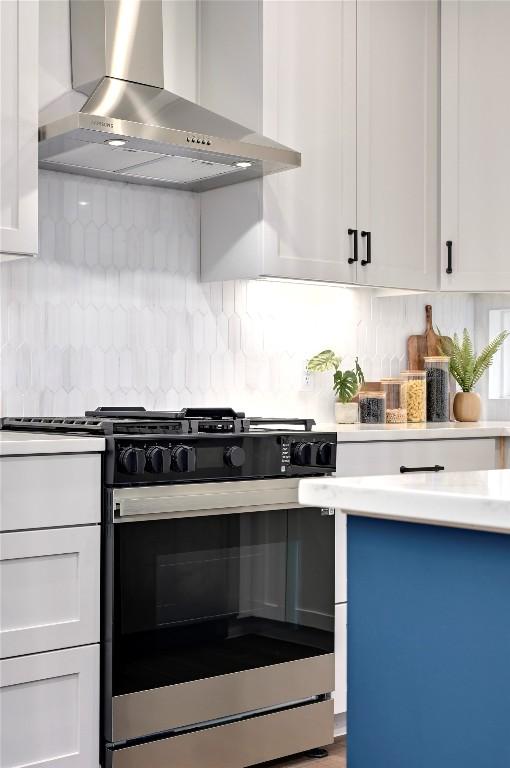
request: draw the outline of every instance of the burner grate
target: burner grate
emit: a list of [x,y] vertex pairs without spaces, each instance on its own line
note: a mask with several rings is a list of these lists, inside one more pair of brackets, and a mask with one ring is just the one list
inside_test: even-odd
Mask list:
[[1,429],[104,435],[123,434],[129,435],[206,434],[239,434],[251,431],[272,431],[292,429],[310,431],[315,422],[311,419],[265,418],[246,418],[245,413],[226,408],[213,408],[209,409],[189,408],[177,412],[149,411],[139,407],[128,408],[102,407],[91,411],[87,411],[83,417],[7,417],[1,420]]

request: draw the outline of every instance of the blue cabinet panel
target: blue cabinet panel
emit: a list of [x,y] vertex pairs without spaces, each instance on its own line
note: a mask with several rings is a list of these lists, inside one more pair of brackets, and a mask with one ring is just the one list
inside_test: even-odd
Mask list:
[[510,536],[480,532],[350,516],[348,526],[348,768],[510,768]]

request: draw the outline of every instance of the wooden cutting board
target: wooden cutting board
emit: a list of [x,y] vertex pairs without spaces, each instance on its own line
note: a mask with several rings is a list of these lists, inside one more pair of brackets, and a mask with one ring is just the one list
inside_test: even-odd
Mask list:
[[441,337],[433,330],[432,306],[427,304],[425,308],[426,322],[426,327],[425,332],[421,335],[413,335],[408,338],[407,346],[408,366],[409,370],[424,370],[424,356],[433,356],[441,354],[439,343]]

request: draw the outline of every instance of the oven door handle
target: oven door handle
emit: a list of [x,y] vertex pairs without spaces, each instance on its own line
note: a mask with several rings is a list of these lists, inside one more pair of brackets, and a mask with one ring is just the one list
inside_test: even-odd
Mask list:
[[251,512],[299,507],[298,496],[299,478],[209,483],[196,483],[185,485],[176,485],[120,489],[114,490],[114,522],[129,522],[197,516],[205,516]]

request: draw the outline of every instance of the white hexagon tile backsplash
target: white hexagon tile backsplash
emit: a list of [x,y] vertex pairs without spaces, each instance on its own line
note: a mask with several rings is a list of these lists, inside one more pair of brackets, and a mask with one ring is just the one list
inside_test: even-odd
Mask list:
[[[174,409],[189,405],[228,405],[254,414],[313,417],[330,421],[333,401],[329,376],[317,376],[310,390],[303,385],[304,360],[321,349],[332,346],[350,362],[357,353],[369,379],[397,373],[405,364],[405,337],[423,329],[425,296],[375,298],[371,291],[276,281],[199,282],[199,197],[194,194],[44,171],[40,173],[40,257],[0,264],[1,415],[76,415],[99,405],[143,405],[147,408]],[[473,324],[473,297],[444,295],[432,297],[437,325],[449,332]]]

